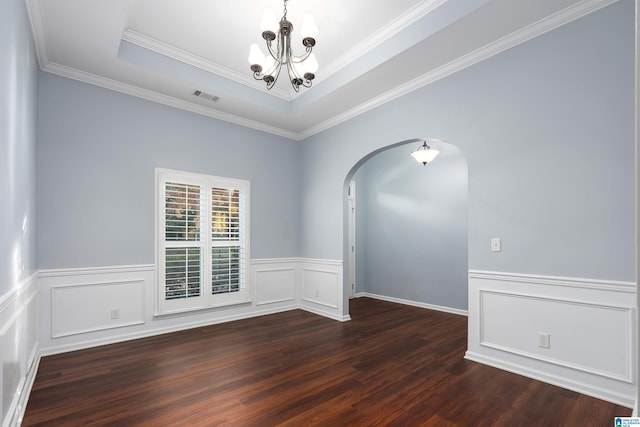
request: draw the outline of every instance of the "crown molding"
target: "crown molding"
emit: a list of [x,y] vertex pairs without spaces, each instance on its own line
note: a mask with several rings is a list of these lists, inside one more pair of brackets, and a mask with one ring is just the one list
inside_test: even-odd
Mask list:
[[199,105],[135,86],[127,84],[86,72],[62,65],[51,62],[42,70],[53,74],[126,94],[176,108],[212,118],[221,120],[275,135],[294,140],[299,140],[299,134],[279,128],[230,114],[210,109]]
[[36,53],[38,60],[39,66],[42,70],[50,62],[49,59],[46,40],[46,35],[44,29],[43,13],[40,0],[26,0],[25,3],[35,42]]
[[427,0],[415,6],[383,27],[373,35],[369,37],[342,55],[335,61],[322,67],[322,80],[326,79],[350,64],[363,55],[373,50],[382,43],[399,33],[429,13],[448,1],[449,0]]
[[[209,60],[196,55],[128,28],[123,33],[120,39],[184,63],[201,69],[207,72],[212,73],[236,82],[264,92],[267,92],[266,88],[260,87],[256,88],[255,79],[251,77],[249,71],[245,74],[224,66],[215,63]],[[278,87],[274,87],[267,93],[287,101],[291,101],[293,98],[289,91]]]
[[586,0],[562,10],[546,18],[512,33],[446,64],[420,76],[385,93],[335,116],[306,130],[299,135],[300,141],[349,120],[395,99],[410,93],[430,84],[518,45],[569,23],[618,1],[619,0]]

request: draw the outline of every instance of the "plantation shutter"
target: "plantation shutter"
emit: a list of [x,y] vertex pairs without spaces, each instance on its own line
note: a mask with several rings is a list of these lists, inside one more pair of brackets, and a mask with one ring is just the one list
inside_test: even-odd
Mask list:
[[158,190],[157,213],[157,270],[158,286],[156,314],[166,314],[248,302],[252,296],[248,286],[249,232],[249,182],[245,181],[163,169],[156,169]]
[[202,294],[202,254],[200,241],[202,233],[200,228],[201,206],[201,186],[174,182],[165,182],[165,189],[165,278],[165,299],[169,300],[174,299],[198,297]]
[[244,280],[243,276],[245,259],[244,254],[242,213],[243,209],[243,193],[238,189],[212,187],[211,194],[211,293],[216,294],[235,292],[239,291]]

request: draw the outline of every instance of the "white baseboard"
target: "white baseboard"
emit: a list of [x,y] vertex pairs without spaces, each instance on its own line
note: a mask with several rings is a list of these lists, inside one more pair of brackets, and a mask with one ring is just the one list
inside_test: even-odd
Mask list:
[[254,311],[250,313],[219,317],[213,319],[190,322],[186,322],[175,325],[136,332],[128,333],[122,333],[110,336],[104,338],[80,340],[67,344],[50,346],[41,350],[41,356],[45,356],[64,353],[79,350],[138,339],[191,329],[225,323],[262,316],[300,309],[297,305],[286,307],[280,307],[276,309],[265,309]]
[[360,292],[355,295],[356,298],[361,297],[367,297],[385,301],[391,302],[422,308],[444,312],[454,314],[467,316],[469,311],[465,310],[431,304],[415,301],[386,296],[370,293],[364,292]]
[[25,379],[23,388],[21,389],[19,398],[11,420],[9,421],[8,425],[17,427],[21,425],[25,413],[29,398],[36,376],[39,366],[41,357],[37,348],[36,349],[33,360],[27,372]]
[[299,308],[301,309],[314,314],[334,320],[342,322],[350,321],[351,319],[350,315],[346,315],[340,316],[328,311],[323,311],[323,310],[308,306],[304,306]]
[[480,363],[513,373],[537,380],[599,399],[630,408],[634,406],[634,400],[629,395],[617,393],[607,389],[596,387],[586,383],[571,380],[571,379],[551,374],[522,365],[509,363],[502,360],[496,359],[472,352],[468,351],[465,354],[465,359]]

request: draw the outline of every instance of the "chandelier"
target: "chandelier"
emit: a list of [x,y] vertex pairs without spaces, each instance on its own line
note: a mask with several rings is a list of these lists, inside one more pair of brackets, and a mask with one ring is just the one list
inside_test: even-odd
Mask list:
[[[299,92],[300,86],[311,87],[318,65],[315,55],[312,50],[316,43],[315,38],[319,32],[312,14],[305,14],[303,18],[300,33],[303,38],[302,43],[306,51],[300,56],[294,56],[291,44],[291,36],[293,29],[292,23],[287,20],[287,0],[284,0],[284,13],[278,24],[272,8],[265,9],[261,24],[262,36],[266,42],[268,53],[265,57],[257,42],[251,45],[248,59],[255,79],[264,81],[267,85],[267,89],[271,89],[278,79],[282,66],[286,66],[289,79],[295,91]],[[273,42],[277,39],[275,46]]]

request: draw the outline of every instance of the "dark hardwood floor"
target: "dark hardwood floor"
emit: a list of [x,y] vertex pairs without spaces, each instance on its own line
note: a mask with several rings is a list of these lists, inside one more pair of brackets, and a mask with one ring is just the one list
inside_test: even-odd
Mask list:
[[105,346],[42,358],[23,421],[23,426],[90,426],[95,425],[132,426],[304,426],[387,425],[412,426],[611,426],[614,416],[631,416],[629,409],[463,359],[466,347],[467,317],[363,298],[350,301],[351,322],[340,323],[299,310]]

